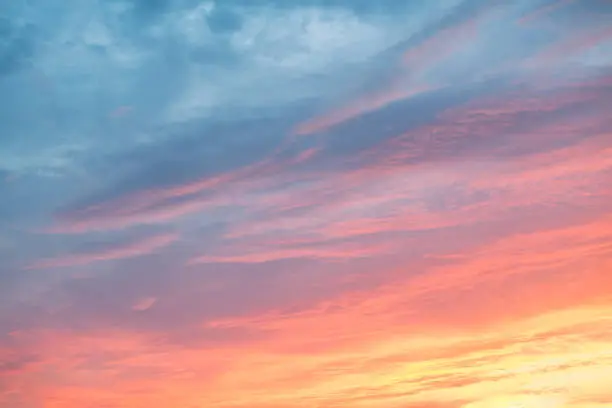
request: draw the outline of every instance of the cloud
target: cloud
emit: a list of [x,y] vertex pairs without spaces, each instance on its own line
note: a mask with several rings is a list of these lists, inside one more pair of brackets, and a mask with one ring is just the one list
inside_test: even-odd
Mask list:
[[[358,156],[356,170],[338,171],[335,176],[312,182],[277,195],[268,194],[269,218],[235,226],[229,235],[235,237],[297,231],[302,235],[319,234],[321,239],[388,232],[427,230],[488,219],[489,210],[492,217],[497,217],[505,209],[552,205],[565,194],[569,202],[579,198],[567,192],[584,187],[583,183],[598,183],[610,166],[608,149],[605,140],[610,124],[599,114],[574,117],[567,114],[581,105],[591,109],[606,103],[609,92],[606,88],[582,86],[546,94],[512,90],[507,96],[485,97],[445,111],[436,122],[413,129],[382,142]],[[584,174],[582,179],[575,178],[577,172]]]
[[[342,123],[383,108],[393,103],[414,97],[440,87],[439,83],[432,83],[424,76],[451,53],[458,51],[456,40],[467,34],[471,35],[473,41],[477,35],[476,28],[482,18],[478,16],[464,21],[450,24],[423,41],[412,46],[402,54],[399,60],[391,60],[390,64],[396,66],[392,78],[375,90],[347,102],[341,107],[332,110],[300,123],[293,130],[294,135],[304,135],[326,131]],[[479,10],[481,14],[490,9]],[[414,34],[417,39],[421,32]],[[470,41],[461,41],[466,44]]]
[[[514,38],[508,37],[506,33],[496,31],[495,26],[504,27],[508,24],[506,18],[520,11],[510,7],[497,4],[486,6],[476,4],[464,10],[449,12],[450,16],[434,25],[437,30],[426,29],[413,35],[398,59],[388,58],[388,63],[395,68],[389,78],[375,89],[358,96],[330,110],[298,124],[293,131],[297,136],[328,131],[344,122],[358,119],[362,116],[382,109],[394,103],[446,87],[459,80],[464,83],[479,82],[502,75],[521,73],[517,61],[526,60],[525,64],[545,74],[547,68],[555,65],[553,54],[564,60],[579,51],[586,51],[608,38],[607,27],[603,25],[595,30],[589,30],[579,35],[571,35],[560,41],[548,42],[535,38],[527,32],[517,32]],[[505,55],[496,53],[501,41],[508,50]],[[496,36],[495,42],[482,34],[492,30]],[[517,30],[509,26],[507,30]]]
[[583,30],[577,35],[569,36],[564,40],[553,44],[548,48],[528,59],[526,64],[531,67],[553,66],[560,61],[569,59],[587,66],[608,66],[610,61],[604,57],[603,61],[599,58],[595,58],[589,57],[588,53],[600,47],[604,49],[609,48],[612,41],[612,31],[608,26],[595,24],[594,26]]
[[[440,115],[437,123],[417,124],[402,134],[390,134],[388,144],[383,140],[376,142],[370,152],[360,153],[370,155],[384,155],[387,163],[411,162],[443,159],[448,149],[460,148],[456,154],[469,154],[481,150],[486,156],[486,149],[500,141],[499,146],[506,146],[505,139],[522,132],[534,132],[529,127],[536,128],[557,119],[557,115],[565,115],[567,111],[605,102],[609,91],[604,82],[600,84],[584,82],[572,84],[564,89],[537,93],[537,88],[510,92],[505,97],[480,97],[464,106],[457,106]],[[126,228],[133,225],[171,222],[180,217],[218,209],[236,203],[236,195],[252,196],[251,201],[264,194],[274,195],[272,191],[292,178],[303,179],[299,165],[301,160],[287,159],[273,153],[246,165],[191,181],[138,190],[113,198],[67,210],[59,214],[58,223],[49,230],[53,232],[81,232],[89,230]],[[486,142],[490,133],[499,133],[498,137]],[[307,147],[298,156],[314,151]],[[280,169],[288,174],[284,177],[278,178]],[[465,146],[465,153],[461,153],[461,143]],[[396,153],[388,153],[389,149],[395,149]],[[340,140],[336,134],[332,139]],[[347,154],[340,150],[336,154]]]
[[0,27],[0,55],[7,63],[0,75],[0,189],[0,406],[27,408],[45,404],[65,408],[92,406],[133,408],[159,406],[246,408],[342,407],[485,408],[518,405],[527,407],[602,408],[612,399],[610,342],[612,231],[611,74],[609,52],[609,6],[603,2],[523,1],[384,2],[336,0],[301,3],[272,0],[230,0],[219,2],[116,0],[111,2],[74,1],[54,7],[28,2],[12,2]]
[[556,12],[572,4],[576,0],[553,0],[542,6],[534,9],[529,12],[523,16],[518,20],[519,24],[533,24],[541,19],[550,15],[550,13]]
[[153,253],[157,250],[167,246],[179,239],[177,234],[162,234],[143,238],[137,241],[128,242],[122,245],[112,245],[105,248],[93,251],[85,251],[68,255],[60,256],[53,258],[39,260],[29,265],[29,269],[40,269],[59,268],[85,265],[97,262],[108,261],[112,261],[142,256]]
[[[610,248],[603,245],[609,238],[609,219],[599,219],[585,225],[580,224],[506,237],[465,254],[450,264],[380,287],[329,299],[314,308],[294,313],[279,312],[214,322],[214,327],[251,327],[270,332],[271,336],[238,346],[219,344],[205,349],[164,346],[148,335],[108,331],[103,336],[82,334],[68,336],[40,332],[37,337],[38,350],[47,356],[46,367],[56,373],[64,372],[62,381],[81,384],[87,372],[92,393],[75,394],[53,381],[57,399],[76,404],[95,397],[112,401],[115,394],[105,391],[105,380],[121,378],[122,402],[144,401],[142,395],[128,392],[135,386],[143,390],[157,389],[156,398],[189,403],[195,390],[208,403],[260,406],[290,405],[295,400],[341,406],[348,404],[371,406],[383,402],[399,406],[471,404],[485,407],[506,401],[532,403],[579,400],[595,403],[607,394],[609,323],[608,286],[605,264],[610,258]],[[579,267],[584,273],[580,282],[573,280],[572,269]],[[22,344],[30,343],[31,335],[17,335]],[[554,280],[542,278],[547,274],[556,275]],[[241,390],[228,395],[229,388]]]
[[133,310],[138,311],[145,311],[149,309],[154,306],[157,301],[157,299],[153,297],[149,297],[147,298],[143,298],[133,304],[132,308]]
[[[328,362],[333,367],[342,367],[342,358],[336,353],[343,349],[358,349],[365,353],[388,353],[393,340],[381,341],[378,336],[389,336],[388,328],[412,331],[415,326],[432,333],[446,333],[445,340],[437,342],[431,338],[409,340],[400,334],[396,346],[401,349],[421,351],[408,357],[391,357],[378,365],[380,384],[372,371],[350,365],[344,366],[347,382],[332,382],[340,397],[360,394],[357,382],[368,383],[363,393],[385,399],[385,382],[395,385],[392,378],[399,376],[405,386],[402,400],[405,404],[414,399],[440,401],[449,398],[473,402],[473,406],[500,401],[502,396],[510,401],[531,389],[521,385],[541,383],[542,401],[558,397],[545,393],[549,384],[564,384],[564,372],[592,372],[581,385],[568,383],[562,396],[587,390],[591,380],[606,372],[608,363],[601,361],[585,368],[580,361],[591,361],[591,353],[601,353],[608,334],[605,328],[607,306],[604,287],[608,285],[603,265],[593,264],[583,282],[571,289],[566,279],[572,279],[573,260],[590,263],[587,259],[609,260],[609,248],[597,244],[610,238],[605,225],[595,222],[587,226],[578,226],[512,237],[493,245],[486,244],[473,255],[438,270],[407,279],[404,285],[392,284],[375,296],[368,292],[333,302],[334,308],[322,306],[309,312],[292,316],[272,314],[268,317],[216,324],[254,325],[293,334],[270,347],[291,350],[291,355],[320,356],[324,361],[310,363],[305,360],[294,365],[313,375],[296,378],[296,383],[282,383],[302,390],[310,385],[314,394],[322,378],[313,372],[327,372],[319,366]],[[553,286],[550,280],[525,292],[526,281],[519,279],[514,287],[510,276],[542,277],[542,273],[556,274],[558,279]],[[584,338],[591,345],[574,355],[555,355],[551,343],[559,344],[559,354],[579,338]],[[428,369],[434,371],[435,387],[429,387]],[[507,308],[515,295],[523,299],[523,303]],[[521,371],[533,379],[535,383],[519,381]],[[520,258],[515,251],[524,251],[526,247],[533,248],[533,257],[522,252]],[[557,312],[540,314],[542,310],[555,310],[562,305],[570,308]],[[572,309],[571,304],[582,304],[593,303],[585,309]],[[270,375],[280,380],[284,374],[271,368]],[[465,381],[454,381],[456,375],[464,376]],[[359,337],[343,337],[349,333],[359,333]],[[547,297],[538,296],[541,290],[546,290]],[[456,298],[458,288],[466,293]],[[330,369],[330,377],[341,373]],[[263,387],[264,382],[256,381],[254,386]],[[516,346],[525,351],[517,356]],[[446,293],[433,296],[432,290]],[[605,380],[598,387],[605,390]],[[339,344],[330,338],[343,339]],[[509,317],[503,317],[505,307]],[[480,337],[470,337],[477,331]],[[321,333],[316,339],[311,333]],[[382,386],[373,391],[376,383]]]
[[392,83],[388,88],[370,95],[365,96],[356,101],[352,102],[341,109],[299,124],[294,130],[294,134],[299,135],[305,135],[322,131],[326,131],[334,126],[367,113],[383,108],[392,103],[418,95],[429,90],[425,85],[420,88],[410,88],[400,83]]
[[[348,65],[361,63],[400,40],[402,22],[383,13],[357,13],[351,6],[325,7],[306,6],[272,7],[268,3],[221,5],[211,2],[199,4],[175,3],[171,12],[163,12],[165,7],[144,6],[133,1],[109,5],[90,5],[97,10],[95,17],[89,15],[88,9],[68,7],[62,15],[62,24],[55,24],[55,18],[27,5],[12,8],[16,21],[24,21],[23,27],[13,24],[6,28],[10,31],[6,61],[20,68],[24,59],[32,70],[20,69],[21,75],[2,85],[3,92],[21,91],[11,105],[7,105],[7,122],[16,136],[15,141],[3,141],[4,159],[12,171],[30,174],[67,174],[81,171],[91,154],[100,157],[160,140],[160,130],[206,118],[224,117],[231,110],[230,118],[252,117],[252,109],[274,111],[279,104],[290,104],[321,95],[321,72],[343,69]],[[27,144],[17,142],[28,134],[41,133],[61,134],[62,143],[48,143],[38,137]],[[107,114],[123,106],[131,106],[130,120],[118,121]],[[21,124],[12,119],[27,113],[30,121]],[[241,23],[230,26],[229,15]],[[161,75],[168,79],[160,83],[155,80]],[[41,43],[44,39],[46,46],[29,45]],[[25,59],[16,55],[25,52]],[[12,160],[18,154],[21,160]]]
[[220,253],[199,256],[190,260],[188,264],[209,263],[261,263],[291,259],[309,259],[327,261],[341,261],[378,256],[392,252],[394,248],[388,244],[364,243],[334,243],[328,242],[296,245],[291,242],[284,244],[280,242],[259,242],[256,246],[244,248],[238,244],[233,245],[232,252],[228,254]]

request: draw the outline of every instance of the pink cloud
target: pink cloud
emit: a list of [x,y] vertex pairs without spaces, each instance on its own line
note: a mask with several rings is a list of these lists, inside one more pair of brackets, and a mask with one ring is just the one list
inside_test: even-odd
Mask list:
[[344,106],[301,123],[297,125],[293,131],[294,135],[306,135],[314,133],[326,131],[333,127],[349,120],[382,108],[394,102],[407,99],[429,91],[433,88],[426,85],[414,86],[403,84],[401,79],[397,79],[389,86],[382,89],[349,102]]
[[596,26],[580,30],[577,34],[568,36],[564,39],[553,44],[539,53],[527,59],[523,64],[528,67],[539,68],[558,65],[561,61],[573,58],[594,48],[602,44],[612,41],[612,29],[608,26]]
[[[168,222],[184,216],[202,211],[205,209],[218,207],[221,203],[218,199],[213,200],[207,197],[196,197],[182,202],[158,206],[139,208],[133,208],[128,212],[124,210],[113,211],[112,209],[99,211],[93,214],[69,214],[60,218],[58,223],[46,229],[45,232],[52,233],[68,234],[119,229],[125,228],[136,225],[142,225]],[[123,201],[128,197],[113,202],[113,205],[118,205],[118,201]]]
[[[509,91],[506,95],[478,99],[444,112],[435,123],[418,127],[387,141],[353,158],[357,169],[340,172],[294,188],[266,194],[264,200],[252,204],[268,209],[269,216],[241,223],[227,233],[226,238],[258,239],[280,233],[290,236],[303,236],[321,240],[353,238],[377,233],[382,241],[385,234],[438,229],[502,219],[517,211],[553,210],[564,205],[586,205],[601,201],[605,195],[604,180],[612,165],[608,135],[612,125],[600,107],[607,97],[606,82],[598,80],[591,82],[570,83],[565,88],[544,92],[527,88]],[[482,149],[452,158],[448,157],[455,146],[485,144]],[[580,106],[589,108],[589,112],[574,116],[563,113]],[[505,156],[504,149],[524,151],[519,157]]]
[[342,261],[379,256],[391,253],[397,248],[390,243],[362,243],[358,242],[346,243],[338,243],[312,242],[310,246],[300,243],[296,246],[294,242],[278,242],[268,244],[264,241],[253,245],[244,247],[237,244],[233,245],[230,253],[214,253],[193,258],[188,264],[209,263],[263,263],[273,261],[292,259],[309,259],[327,261]]
[[462,44],[468,44],[477,39],[479,32],[479,25],[492,16],[491,12],[495,9],[486,7],[479,10],[475,15],[470,18],[440,30],[422,42],[411,48],[404,53],[402,58],[402,62],[412,73],[412,75],[421,75],[428,69],[447,58],[453,54],[462,50]]
[[258,179],[277,174],[289,166],[298,165],[308,160],[317,153],[318,149],[308,149],[291,158],[279,160],[278,155],[286,145],[282,145],[267,157],[254,163],[217,176],[204,178],[186,183],[137,191],[97,203],[61,213],[57,216],[55,224],[44,230],[49,233],[81,233],[89,231],[121,229],[136,225],[163,223],[172,221],[178,218],[210,209],[219,208],[233,201],[236,194],[244,194],[260,189],[263,182]]

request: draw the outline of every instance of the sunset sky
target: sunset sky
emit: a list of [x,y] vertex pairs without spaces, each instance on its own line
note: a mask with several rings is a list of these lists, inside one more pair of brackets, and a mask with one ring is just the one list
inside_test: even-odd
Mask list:
[[0,408],[611,408],[612,402],[612,3],[608,0],[216,0],[10,0],[0,4]]

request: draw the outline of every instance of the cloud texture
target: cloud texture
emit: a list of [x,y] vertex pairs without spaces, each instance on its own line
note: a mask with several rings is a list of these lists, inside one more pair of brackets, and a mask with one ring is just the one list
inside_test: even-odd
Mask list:
[[10,1],[0,27],[0,406],[20,408],[144,407],[293,408],[307,407],[498,408],[608,408],[612,403],[612,122],[612,5],[604,1],[525,0],[514,2],[459,0],[443,2],[347,1],[253,1],[135,0],[42,2]]

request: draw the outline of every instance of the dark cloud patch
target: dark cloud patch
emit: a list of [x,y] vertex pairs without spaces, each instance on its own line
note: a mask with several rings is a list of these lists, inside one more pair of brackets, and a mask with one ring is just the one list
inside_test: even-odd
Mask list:
[[[217,68],[221,66],[229,67],[238,65],[241,61],[239,56],[235,53],[229,52],[230,46],[224,40],[220,39],[216,45],[210,46],[204,46],[194,47],[189,53],[189,58],[193,63],[203,67],[207,66]],[[226,46],[222,46],[221,44],[226,44]]]
[[0,192],[4,191],[3,190],[8,188],[9,184],[13,181],[13,177],[14,177],[13,173],[8,170],[0,168]]
[[128,3],[131,5],[131,13],[135,21],[146,24],[149,24],[157,21],[165,14],[174,10],[178,2],[170,0],[132,0]]
[[22,26],[17,26],[10,17],[0,17],[0,78],[30,67],[32,63],[31,60],[35,52],[36,27],[32,24],[26,24]]
[[227,172],[263,159],[269,153],[283,140],[286,126],[283,122],[265,118],[205,125],[199,128],[190,126],[177,135],[155,145],[147,146],[117,157],[118,160],[141,163],[141,175],[135,175],[134,185],[141,185],[148,180],[162,186],[186,181],[194,177],[199,177]]
[[207,18],[208,25],[212,32],[221,34],[231,32],[238,30],[242,27],[242,18],[237,11],[221,6],[219,7],[215,7],[211,13]]
[[115,198],[127,194],[142,190],[167,187],[218,176],[261,161],[272,154],[284,139],[290,122],[286,119],[264,118],[212,123],[197,122],[163,130],[163,141],[134,148],[119,154],[98,158],[97,164],[99,171],[116,177],[109,186],[91,196],[83,198],[64,210],[68,211]]

